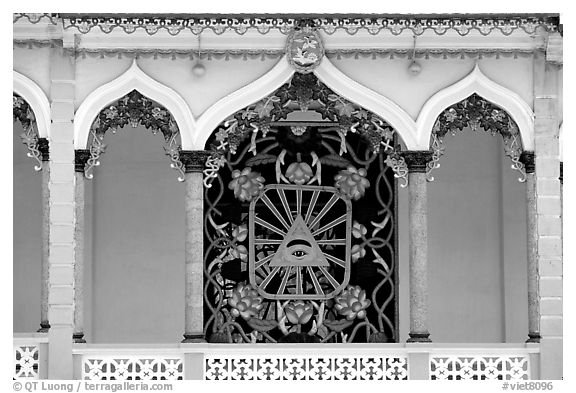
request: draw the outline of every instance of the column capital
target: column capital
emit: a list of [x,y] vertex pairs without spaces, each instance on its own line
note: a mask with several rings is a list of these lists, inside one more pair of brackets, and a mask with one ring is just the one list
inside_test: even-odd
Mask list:
[[84,173],[86,163],[91,156],[90,151],[86,149],[79,149],[75,150],[75,171]]
[[553,64],[559,65],[563,65],[563,39],[562,35],[558,32],[554,32],[549,34],[546,46],[546,61]]
[[49,143],[47,139],[45,138],[39,138],[38,141],[38,149],[41,153],[42,161],[49,161]]
[[432,151],[426,150],[420,151],[405,151],[401,153],[408,167],[409,171],[413,173],[418,172],[426,172],[427,165],[432,159],[433,154]]
[[535,155],[533,151],[523,151],[520,156],[520,162],[524,165],[526,173],[534,173],[535,167]]
[[180,161],[184,164],[186,173],[196,172],[200,172],[204,169],[206,160],[211,154],[211,152],[203,150],[184,150],[179,152]]

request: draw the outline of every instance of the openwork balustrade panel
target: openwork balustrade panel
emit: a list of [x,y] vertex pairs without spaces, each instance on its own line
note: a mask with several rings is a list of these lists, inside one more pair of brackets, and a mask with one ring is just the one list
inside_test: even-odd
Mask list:
[[432,357],[430,365],[430,378],[433,380],[526,380],[530,379],[530,370],[528,357],[522,356],[476,356],[472,357],[464,356],[439,356],[437,357]]
[[32,345],[19,345],[14,347],[14,354],[15,369],[14,379],[39,379],[39,350],[38,346]]
[[229,357],[215,356],[205,358],[205,380],[212,380],[408,380],[408,369],[407,358],[401,357],[366,357],[344,356],[291,356],[269,357],[264,356],[256,357]]
[[108,357],[104,356],[96,357],[84,357],[82,363],[82,379],[87,380],[183,380],[183,363],[182,358],[177,356],[164,358],[156,357],[113,356]]

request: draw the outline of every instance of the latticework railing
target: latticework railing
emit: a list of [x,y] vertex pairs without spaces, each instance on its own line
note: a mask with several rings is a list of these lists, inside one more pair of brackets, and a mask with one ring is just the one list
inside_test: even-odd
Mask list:
[[13,376],[14,379],[41,379],[45,371],[43,368],[46,355],[47,339],[46,335],[39,335],[34,334],[30,335],[19,335],[14,337],[13,346],[14,375]]
[[152,345],[147,346],[129,345],[79,345],[74,348],[75,363],[80,365],[75,372],[74,379],[95,380],[177,380],[195,379],[228,381],[237,380],[390,380],[426,379],[433,380],[526,380],[539,378],[538,364],[539,350],[537,345],[490,344],[483,345],[429,344],[412,345],[408,344],[361,343],[335,344],[222,344],[198,343],[194,344]]
[[212,356],[205,357],[205,380],[212,380],[404,380],[408,379],[407,358],[402,356],[396,357],[374,356],[328,356],[216,356]]
[[461,356],[454,355],[450,356],[433,356],[430,360],[430,379],[435,380],[526,380],[530,379],[529,359],[528,356]]
[[431,380],[528,380],[539,377],[532,364],[537,358],[539,351],[538,346],[518,346],[511,344],[490,344],[486,345],[472,344],[467,348],[447,344],[444,348],[438,345],[434,345],[429,354],[429,376]]
[[80,378],[86,380],[103,380],[108,381],[113,380],[117,381],[124,380],[179,380],[184,379],[184,361],[183,354],[179,352],[163,353],[157,350],[143,351],[139,350],[131,351],[107,349],[100,352],[90,351],[82,355],[82,370]]

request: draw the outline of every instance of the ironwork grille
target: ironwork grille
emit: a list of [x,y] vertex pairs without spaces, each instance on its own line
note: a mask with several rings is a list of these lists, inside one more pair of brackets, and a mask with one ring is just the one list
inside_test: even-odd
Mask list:
[[[206,143],[213,154],[207,161],[204,217],[205,253],[205,333],[209,342],[391,342],[397,341],[396,232],[396,174],[388,165],[392,159],[399,157],[394,146],[394,130],[374,115],[337,97],[328,100],[341,100],[339,114],[345,113],[346,121],[330,114],[334,107],[327,108],[314,92],[318,85],[309,89],[301,86],[298,96],[282,101],[272,96],[234,115]],[[287,121],[287,114],[298,110],[326,114],[329,121]],[[278,89],[289,97],[289,86]],[[254,129],[241,129],[242,120]],[[309,97],[304,106],[301,97]]]

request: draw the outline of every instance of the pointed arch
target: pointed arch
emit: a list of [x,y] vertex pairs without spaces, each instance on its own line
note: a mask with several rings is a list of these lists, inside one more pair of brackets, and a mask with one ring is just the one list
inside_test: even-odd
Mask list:
[[[386,121],[398,132],[408,149],[417,149],[416,126],[414,121],[405,110],[391,100],[360,84],[344,74],[333,65],[325,56],[320,65],[314,72],[318,78],[336,93],[376,114]],[[283,58],[265,75],[240,89],[223,98],[213,105],[199,117],[194,138],[194,145],[196,149],[203,149],[206,142],[212,133],[220,123],[237,111],[273,92],[292,77],[294,70],[289,64],[286,58]]]
[[337,69],[325,56],[318,67],[314,72],[319,79],[336,93],[345,98],[378,115],[393,127],[401,137],[408,150],[418,150],[416,134],[416,125],[414,121],[406,111],[397,104],[388,98],[378,93],[355,81]]
[[194,149],[199,150],[203,149],[208,139],[219,124],[237,111],[265,97],[273,92],[289,80],[294,73],[294,69],[289,64],[286,58],[282,58],[273,68],[261,77],[221,99],[206,110],[197,120],[193,141]]
[[505,110],[515,122],[519,129],[524,150],[534,151],[534,118],[533,111],[525,101],[516,93],[496,83],[483,74],[477,63],[471,73],[456,83],[436,93],[426,102],[421,111],[416,122],[418,147],[423,150],[429,149],[432,130],[437,118],[446,108],[463,100],[475,93]]
[[195,120],[185,100],[175,91],[169,87],[162,84],[149,76],[140,69],[135,59],[129,69],[119,77],[93,91],[82,103],[75,114],[74,129],[74,141],[76,149],[87,149],[90,128],[94,120],[100,111],[109,104],[134,90],[165,107],[173,115],[180,132],[182,150],[193,150],[192,133],[196,126]]
[[13,91],[24,99],[30,106],[35,116],[38,133],[40,138],[49,138],[50,134],[50,124],[51,118],[49,101],[46,95],[40,87],[32,80],[16,71],[13,71]]

